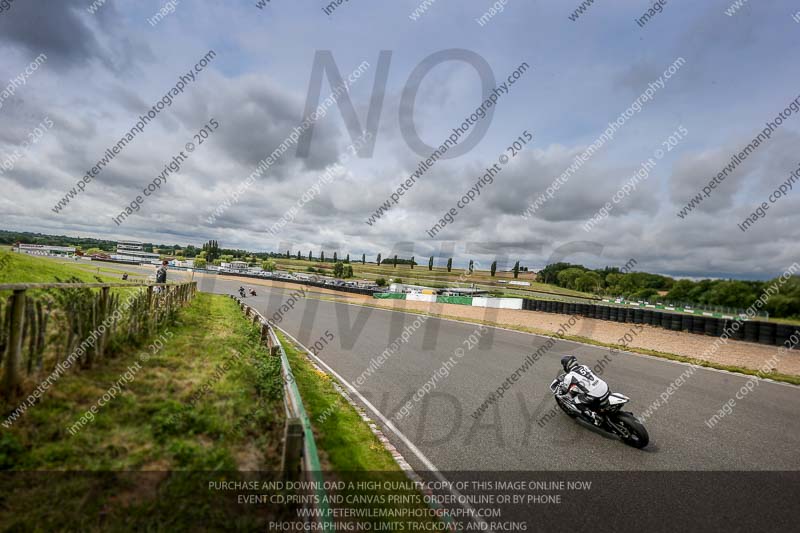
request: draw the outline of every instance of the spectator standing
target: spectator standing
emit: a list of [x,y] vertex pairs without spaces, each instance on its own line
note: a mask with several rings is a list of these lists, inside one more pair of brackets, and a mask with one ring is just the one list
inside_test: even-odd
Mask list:
[[[167,283],[167,271],[168,261],[164,260],[161,266],[157,269],[156,274],[156,283]],[[159,291],[164,290],[162,287],[157,288]]]

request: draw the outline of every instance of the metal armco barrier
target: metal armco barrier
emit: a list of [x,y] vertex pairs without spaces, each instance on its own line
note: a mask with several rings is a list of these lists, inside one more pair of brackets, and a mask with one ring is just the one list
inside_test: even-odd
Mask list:
[[[261,337],[271,356],[280,356],[282,379],[284,386],[284,402],[286,413],[286,420],[281,465],[282,478],[287,481],[297,481],[302,480],[315,482],[317,486],[318,503],[316,504],[322,515],[327,516],[328,504],[323,501],[324,495],[322,469],[310,421],[307,415],[286,354],[276,334],[263,315],[234,295],[229,296],[237,302],[247,317],[252,316],[255,324],[260,325]],[[318,531],[332,532],[329,522],[322,520]]]

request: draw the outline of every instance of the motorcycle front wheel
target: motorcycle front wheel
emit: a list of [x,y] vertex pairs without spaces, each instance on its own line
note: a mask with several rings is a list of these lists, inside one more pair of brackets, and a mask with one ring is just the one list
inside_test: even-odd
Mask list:
[[620,436],[625,444],[640,449],[645,447],[649,442],[649,435],[645,427],[637,420],[633,414],[626,412],[621,412],[615,416],[614,422],[622,427],[625,431]]

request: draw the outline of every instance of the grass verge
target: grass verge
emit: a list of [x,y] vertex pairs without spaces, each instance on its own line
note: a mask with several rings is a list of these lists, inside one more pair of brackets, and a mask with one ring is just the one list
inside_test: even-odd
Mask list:
[[[0,523],[13,530],[210,530],[261,527],[271,511],[260,507],[256,513],[242,513],[226,495],[208,489],[209,480],[241,471],[277,471],[283,426],[283,407],[279,360],[270,358],[260,342],[258,330],[242,316],[235,302],[222,296],[199,293],[191,305],[180,312],[177,323],[156,334],[164,343],[160,349],[154,344],[122,349],[115,358],[94,369],[64,375],[46,394],[40,403],[33,406],[9,429],[0,429],[0,469],[17,471],[0,475]],[[142,369],[74,435],[68,429],[138,360]],[[4,406],[4,414],[15,406]]]
[[[366,490],[348,486],[341,493],[345,498],[358,501],[346,507],[383,510],[390,513],[395,510],[401,517],[365,518],[361,520],[372,524],[370,530],[375,530],[377,524],[393,524],[384,531],[411,531],[411,523],[424,529],[426,524],[434,524],[439,520],[433,516],[410,518],[415,511],[431,512],[403,471],[358,412],[334,387],[334,379],[316,367],[308,358],[305,352],[279,331],[279,339],[283,345],[312,427],[324,470],[333,478],[349,483],[374,482],[381,484],[382,488]],[[379,500],[366,503],[369,495],[377,495]],[[409,500],[398,504],[400,497]],[[392,502],[390,497],[397,497],[398,501]],[[394,484],[402,484],[401,489]]]

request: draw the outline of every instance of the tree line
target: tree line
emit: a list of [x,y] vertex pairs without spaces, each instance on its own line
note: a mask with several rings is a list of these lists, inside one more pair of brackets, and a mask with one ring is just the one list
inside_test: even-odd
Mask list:
[[[688,304],[713,307],[718,306],[743,310],[749,307],[763,294],[766,289],[777,282],[778,278],[766,281],[749,281],[728,279],[678,280],[668,276],[643,272],[626,272],[617,267],[606,267],[602,269],[590,269],[582,265],[562,262],[548,265],[537,273],[537,281],[579,291],[614,297],[622,297],[630,300],[659,301],[663,303]],[[786,318],[800,318],[800,276],[793,276],[781,286],[778,293],[771,296],[764,308],[771,316]]]

